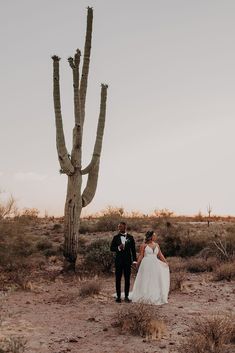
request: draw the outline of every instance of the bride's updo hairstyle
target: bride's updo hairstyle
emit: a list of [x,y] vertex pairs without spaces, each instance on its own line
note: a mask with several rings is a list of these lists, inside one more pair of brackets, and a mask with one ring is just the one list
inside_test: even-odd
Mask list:
[[152,239],[154,232],[155,231],[150,231],[150,230],[146,232],[145,237],[145,243],[146,243]]

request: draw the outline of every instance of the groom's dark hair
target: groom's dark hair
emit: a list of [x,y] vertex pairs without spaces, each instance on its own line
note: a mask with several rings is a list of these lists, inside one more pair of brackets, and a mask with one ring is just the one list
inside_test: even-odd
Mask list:
[[125,226],[126,226],[126,222],[122,221],[118,223],[121,224]]

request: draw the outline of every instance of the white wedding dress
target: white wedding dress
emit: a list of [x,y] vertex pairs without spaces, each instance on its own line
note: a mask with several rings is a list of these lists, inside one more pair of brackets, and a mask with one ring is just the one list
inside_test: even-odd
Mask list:
[[134,283],[133,290],[130,294],[130,298],[134,302],[139,302],[158,305],[164,304],[168,302],[168,297],[170,282],[170,274],[168,265],[157,258],[159,248],[157,245],[154,249],[147,245],[146,246],[144,252],[144,256],[139,267],[137,275]]

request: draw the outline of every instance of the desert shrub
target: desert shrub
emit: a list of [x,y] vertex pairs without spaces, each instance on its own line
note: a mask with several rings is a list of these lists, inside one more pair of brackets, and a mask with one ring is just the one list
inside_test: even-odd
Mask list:
[[117,226],[120,221],[124,221],[124,217],[123,219],[124,213],[124,209],[121,207],[116,207],[108,206],[102,213],[102,215],[98,218],[94,231],[99,231],[97,232],[104,231],[113,231],[117,230]]
[[85,220],[81,220],[80,226],[79,229],[79,233],[82,234],[91,233],[95,231],[96,227],[91,221]]
[[222,353],[221,348],[220,346],[215,346],[214,342],[212,342],[205,337],[204,335],[196,333],[194,333],[189,337],[187,338],[181,346],[180,348],[182,352],[187,353]]
[[216,281],[226,280],[230,281],[234,279],[235,279],[235,261],[231,261],[233,262],[227,262],[223,263],[216,268],[214,272],[213,279]]
[[27,261],[27,257],[28,257],[36,251],[34,242],[33,238],[24,234],[24,229],[18,222],[14,221],[6,222],[5,221],[0,223],[0,266],[4,269],[10,271],[16,269],[20,266],[25,266]]
[[171,274],[170,281],[170,289],[171,293],[173,291],[181,290],[183,282],[186,280],[186,272],[182,271],[178,272],[175,272]]
[[211,257],[216,257],[221,260],[225,261],[232,260],[235,256],[235,230],[234,226],[230,226],[227,228],[227,232],[226,234],[226,230],[222,229],[218,230],[214,235],[214,236],[209,238],[206,244],[206,245],[201,251],[199,255],[202,257],[206,258]]
[[54,256],[58,256],[62,254],[61,248],[60,246],[56,246],[54,245],[50,248],[46,248],[48,249],[43,250],[43,255],[48,258],[49,257]]
[[182,345],[180,350],[186,353],[221,353],[224,349],[224,345],[232,341],[233,335],[234,325],[233,321],[231,317],[219,315],[214,316],[205,318],[195,321],[194,327],[192,329],[192,333],[190,335]]
[[25,338],[21,337],[16,337],[12,336],[8,338],[1,341],[0,344],[0,353],[24,353],[26,348],[27,341]]
[[185,270],[186,268],[186,261],[180,257],[170,257],[166,259],[169,264],[170,270],[172,272],[180,272]]
[[62,225],[60,223],[56,223],[52,226],[52,230],[55,231],[62,230]]
[[139,215],[135,213],[132,217],[128,217],[128,215],[127,215],[122,207],[114,207],[108,206],[102,213],[98,218],[96,223],[92,225],[92,231],[95,232],[117,231],[117,227],[121,220],[127,223],[127,231],[142,231],[143,227],[144,226],[146,222],[145,218],[137,216]]
[[[0,267],[3,272],[7,274],[8,281],[17,285],[17,287],[23,288],[33,270],[40,270],[44,268],[46,263],[45,255],[50,255],[46,253],[49,249],[51,254],[53,250],[53,255],[59,251],[54,252],[54,247],[47,249],[44,242],[46,238],[37,242],[38,238],[33,235],[26,234],[26,226],[18,220],[5,220],[0,223]],[[46,249],[44,250],[38,250],[40,249]],[[51,246],[47,244],[47,246]]]
[[79,298],[79,294],[78,291],[74,291],[70,292],[69,291],[64,295],[65,294],[60,295],[57,294],[52,300],[53,302],[61,305],[65,305],[72,304],[77,302]]
[[235,231],[234,233],[230,233],[221,239],[217,239],[211,242],[209,248],[217,257],[223,260],[228,260],[233,258],[235,254]]
[[51,249],[53,246],[53,244],[48,238],[44,237],[42,238],[36,242],[36,248],[39,250],[44,250]]
[[82,283],[79,293],[80,296],[83,297],[88,297],[97,294],[99,294],[101,289],[101,282],[95,279],[87,281],[84,283]]
[[17,220],[14,220],[11,219],[7,220],[1,220],[0,223],[0,241],[1,243],[5,241],[7,237],[14,237],[20,234],[24,233],[25,229],[23,225]]
[[86,252],[86,247],[87,249],[86,243],[87,245],[87,240],[84,236],[80,236],[79,239],[78,253],[81,254],[85,254]]
[[25,290],[29,290],[30,288],[30,273],[28,268],[22,268],[22,267],[20,268],[10,272],[9,274],[8,281],[15,284],[13,285],[15,285],[17,289]]
[[117,317],[114,324],[116,327],[120,328],[121,332],[128,332],[134,335],[138,335],[143,336],[146,332],[148,327],[151,320],[154,320],[156,314],[154,311],[155,308],[152,305],[139,303],[135,303],[118,311]]
[[189,235],[185,236],[184,236],[181,241],[181,247],[179,252],[179,256],[185,257],[189,257],[193,256],[197,254],[206,246],[207,241],[208,240],[204,237],[193,235],[191,236]]
[[126,219],[127,225],[127,231],[133,231],[142,232],[146,222],[144,218],[136,217],[134,218],[130,218]]
[[163,237],[164,236],[160,237],[159,241],[161,249],[165,256],[170,257],[180,256],[181,243],[181,239],[179,235],[178,234],[172,235],[174,234],[167,234]]
[[168,257],[173,257],[177,256],[184,257],[188,257],[193,256],[197,254],[203,249],[204,249],[208,241],[208,239],[203,235],[191,232],[191,234],[189,229],[179,226],[173,224],[168,222],[159,227],[157,231],[159,235],[159,242],[163,253]]
[[39,210],[35,208],[26,208],[15,218],[17,219],[21,222],[25,224],[31,223],[33,220],[34,222],[38,220]]
[[86,251],[83,264],[86,269],[92,272],[98,272],[109,273],[111,270],[114,260],[114,256],[112,252],[110,250],[110,240],[106,239],[98,239],[90,244],[87,248]]
[[227,230],[227,235],[225,239],[227,244],[226,243],[227,247],[227,251],[230,255],[234,255],[235,253],[235,226],[230,226]]
[[46,264],[46,260],[44,255],[40,253],[35,253],[31,255],[27,258],[27,263],[31,270],[36,270],[40,269],[41,270],[45,268]]
[[110,215],[105,215],[101,217],[97,221],[94,232],[95,231],[101,232],[108,231],[113,231],[117,230],[117,226],[120,221],[120,216]]
[[190,272],[194,273],[201,272],[206,272],[206,271],[210,272],[214,270],[215,270],[218,265],[218,259],[215,257],[211,257],[207,259],[199,257],[190,257],[192,258],[188,258],[186,262],[186,269]]

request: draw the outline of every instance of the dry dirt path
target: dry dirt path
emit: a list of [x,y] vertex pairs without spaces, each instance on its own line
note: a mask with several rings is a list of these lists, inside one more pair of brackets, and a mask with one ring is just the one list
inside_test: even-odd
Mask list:
[[75,353],[151,353],[155,352],[172,353],[179,352],[178,348],[181,341],[190,331],[190,327],[194,318],[219,312],[224,313],[235,314],[235,295],[234,282],[210,282],[207,275],[193,275],[189,274],[187,279],[185,289],[181,292],[171,293],[168,304],[156,308],[158,315],[166,321],[168,332],[161,342],[155,341],[147,342],[141,337],[118,333],[118,329],[112,326],[118,310],[134,304],[123,303],[119,304],[115,303],[112,295],[114,291],[114,278],[96,279],[102,281],[102,291],[100,295],[83,299],[77,296],[81,282],[74,278],[67,279],[60,276],[52,283],[43,283],[35,285],[31,291],[20,291],[10,292],[0,298],[2,308],[1,313],[2,323],[0,327],[0,337],[22,336],[27,339],[26,353],[64,353],[68,352]]

